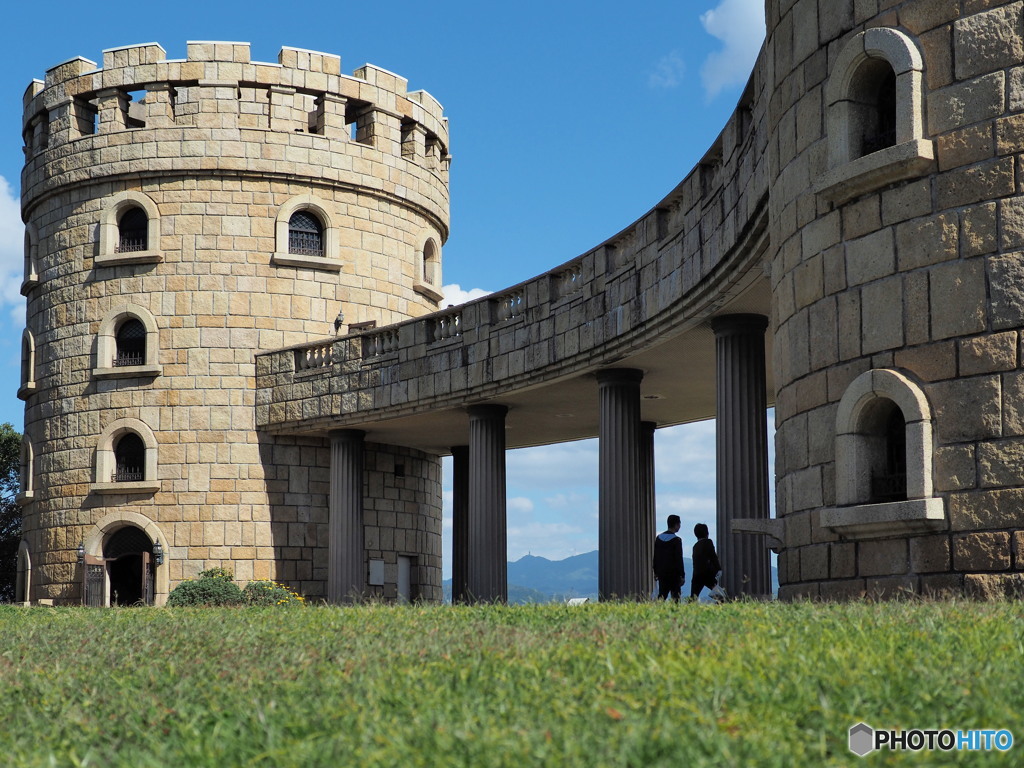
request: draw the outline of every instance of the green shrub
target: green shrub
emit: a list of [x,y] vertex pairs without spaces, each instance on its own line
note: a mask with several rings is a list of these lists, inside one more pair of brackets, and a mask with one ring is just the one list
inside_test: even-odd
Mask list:
[[215,567],[204,571],[199,574],[200,579],[208,578],[213,579],[222,579],[230,582],[234,580],[233,571],[219,567]]
[[305,599],[297,593],[286,586],[268,579],[249,581],[243,591],[244,597],[247,604],[261,606],[286,605],[305,605]]
[[[226,577],[222,575],[209,575],[211,571],[206,571],[201,574],[199,579],[183,581],[170,592],[167,602],[167,606],[233,606],[243,604],[245,600],[242,590],[230,580],[230,574]],[[224,569],[212,569],[217,572]]]

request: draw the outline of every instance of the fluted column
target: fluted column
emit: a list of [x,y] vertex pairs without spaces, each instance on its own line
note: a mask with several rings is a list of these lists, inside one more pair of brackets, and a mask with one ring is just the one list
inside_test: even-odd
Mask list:
[[722,563],[724,585],[729,594],[768,595],[771,590],[768,551],[761,536],[731,533],[731,521],[736,518],[769,518],[769,504],[765,351],[764,336],[768,321],[765,316],[750,314],[718,316],[711,321],[716,338],[717,380],[716,425],[717,507],[717,546]]
[[466,602],[467,598],[466,592],[469,556],[469,532],[468,527],[469,495],[469,446],[456,446],[452,449],[453,467],[452,523],[452,603]]
[[641,452],[640,389],[643,372],[635,369],[610,369],[597,372],[599,388],[599,595],[601,599],[632,599],[650,596],[650,561],[641,562],[651,544],[642,541],[649,534],[642,488]]
[[640,460],[642,525],[644,529],[639,538],[641,546],[640,563],[642,567],[645,562],[647,567],[643,574],[642,587],[646,596],[653,595],[654,581],[653,571],[650,566],[653,559],[653,541],[658,532],[657,525],[655,486],[655,443],[654,439],[656,428],[655,422],[641,422]]
[[365,432],[357,430],[338,430],[330,432],[331,448],[329,503],[329,554],[327,596],[330,603],[354,602],[360,600],[365,591],[365,556],[363,518],[363,457]]
[[479,602],[505,602],[507,598],[507,540],[506,517],[505,425],[506,407],[499,405],[479,405],[468,408],[470,426],[468,488],[468,540],[467,599]]

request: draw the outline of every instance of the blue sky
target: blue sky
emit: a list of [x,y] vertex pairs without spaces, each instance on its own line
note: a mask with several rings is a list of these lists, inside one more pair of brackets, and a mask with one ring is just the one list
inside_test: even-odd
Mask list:
[[[29,82],[59,62],[79,55],[100,63],[103,49],[155,40],[174,58],[184,58],[187,40],[250,41],[254,60],[275,61],[282,45],[340,54],[344,73],[369,62],[407,77],[411,89],[426,89],[443,104],[451,125],[451,237],[442,250],[447,300],[512,285],[569,260],[621,230],[652,207],[688,173],[712,143],[734,107],[763,37],[763,0],[643,0],[629,5],[603,0],[523,0],[501,4],[464,1],[292,4],[209,0],[154,4],[108,0],[99,4],[54,0],[44,5],[8,3],[0,39],[6,54],[0,77],[0,388],[0,419],[23,428],[22,402],[16,398],[24,301],[20,294],[23,234],[17,200],[21,165],[21,97]],[[517,559],[528,552],[556,559],[597,548],[597,445],[589,442],[509,452],[509,558]],[[700,520],[714,524],[714,426],[706,422],[657,432],[658,521],[674,511],[684,518],[684,531]],[[450,532],[446,505],[446,548]]]

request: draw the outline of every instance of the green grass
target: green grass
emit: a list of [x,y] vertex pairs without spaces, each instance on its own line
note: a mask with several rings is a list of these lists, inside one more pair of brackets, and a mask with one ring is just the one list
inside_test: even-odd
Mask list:
[[[276,609],[0,609],[0,764],[14,766],[303,766],[787,766],[1020,764],[1024,741],[1024,606],[1019,604],[919,603],[828,605],[751,603],[722,606],[654,604],[494,607],[387,607]],[[1007,753],[874,754],[861,761],[846,749],[847,728],[860,720],[885,728],[1009,728],[1019,742]]]

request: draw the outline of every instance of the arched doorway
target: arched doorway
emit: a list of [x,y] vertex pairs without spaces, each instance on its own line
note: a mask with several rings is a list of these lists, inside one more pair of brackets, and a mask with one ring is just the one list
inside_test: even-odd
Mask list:
[[130,524],[119,529],[109,537],[103,548],[103,557],[106,564],[109,587],[109,604],[127,606],[139,604],[153,604],[155,568],[153,554],[153,544],[144,531]]

